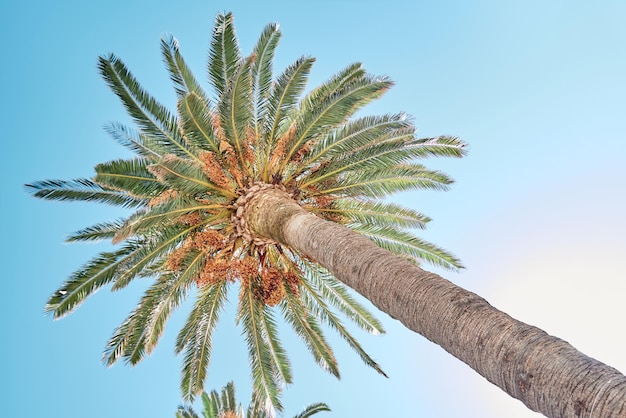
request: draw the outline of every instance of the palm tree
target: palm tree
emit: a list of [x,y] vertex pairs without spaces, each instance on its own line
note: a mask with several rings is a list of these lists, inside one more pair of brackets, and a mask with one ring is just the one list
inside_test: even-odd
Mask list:
[[97,166],[94,179],[40,181],[28,186],[37,198],[97,201],[136,209],[127,219],[101,223],[72,234],[69,241],[111,240],[122,247],[103,253],[82,267],[51,296],[46,307],[57,319],[69,313],[100,287],[110,284],[116,291],[142,275],[156,278],[136,308],[114,333],[104,353],[108,365],[122,358],[134,365],[155,348],[169,315],[191,292],[196,295],[195,305],[177,339],[176,351],[183,354],[182,390],[187,401],[202,391],[212,347],[211,335],[230,288],[238,281],[238,318],[246,337],[257,403],[267,402],[280,411],[279,387],[292,381],[289,361],[277,335],[275,314],[279,312],[301,337],[320,366],[339,377],[338,365],[321,331],[320,321],[337,331],[369,366],[384,373],[339,320],[337,311],[371,333],[384,332],[379,322],[349,296],[344,284],[358,291],[383,311],[438,344],[530,408],[551,416],[577,416],[591,412],[604,417],[619,416],[626,402],[626,378],[617,371],[576,351],[571,345],[495,310],[483,299],[418,266],[421,261],[452,269],[462,268],[459,261],[445,251],[414,236],[408,229],[425,227],[429,219],[418,212],[376,199],[399,191],[424,188],[445,189],[452,180],[415,162],[419,157],[464,155],[464,142],[452,137],[416,138],[411,120],[404,114],[356,117],[354,113],[392,87],[388,78],[371,76],[355,63],[304,95],[305,84],[314,59],[302,56],[273,80],[272,59],[281,34],[276,24],[267,26],[249,57],[241,56],[230,14],[217,16],[207,65],[213,95],[207,95],[190,72],[173,38],[162,40],[162,52],[178,96],[176,117],[144,90],[115,55],[100,57],[100,71],[139,127],[138,132],[117,123],[107,127],[113,137],[139,155],[135,159],[111,161]]
[[[220,394],[214,390],[209,394],[203,391],[201,398],[203,405],[202,417],[207,418],[244,418],[243,407],[236,400],[234,383],[230,382],[222,389]],[[307,418],[319,412],[326,411],[330,411],[329,407],[323,403],[316,403],[306,407],[303,411],[293,418]],[[254,396],[253,400],[249,406],[246,413],[245,418],[264,418],[269,417],[263,407],[254,401]],[[199,418],[198,414],[189,406],[179,406],[176,416],[176,418]]]

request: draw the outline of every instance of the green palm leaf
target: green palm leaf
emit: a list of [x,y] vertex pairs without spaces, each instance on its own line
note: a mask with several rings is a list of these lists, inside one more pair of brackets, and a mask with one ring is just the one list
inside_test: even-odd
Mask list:
[[243,161],[242,161],[244,142],[246,138],[246,127],[250,124],[252,116],[252,109],[250,105],[251,95],[251,67],[252,59],[248,59],[238,66],[232,78],[228,89],[225,91],[219,104],[219,113],[226,140],[235,148],[237,154],[240,158],[241,167],[243,168]]
[[184,229],[179,227],[174,226],[161,229],[158,233],[151,234],[150,238],[133,254],[133,257],[126,260],[125,269],[115,278],[115,282],[112,289],[117,290],[121,289],[128,285],[134,278],[145,273],[144,269],[148,268],[152,263],[161,259],[180,243],[189,233],[197,228],[195,225]]
[[199,418],[199,416],[194,412],[190,406],[179,406],[179,407],[176,414],[176,418]]
[[262,333],[266,336],[267,344],[273,365],[272,367],[278,376],[276,380],[285,384],[289,384],[293,381],[290,363],[286,353],[279,339],[276,323],[272,309],[265,306],[262,309],[261,314],[258,318],[258,322]]
[[219,394],[214,389],[210,394],[210,395],[203,391],[201,398],[204,410],[203,409],[203,414],[204,418],[218,418],[221,408],[221,400]]
[[150,141],[146,141],[146,137],[140,133],[119,123],[112,122],[104,126],[105,131],[114,139],[119,143],[140,156],[152,161],[162,158],[163,153],[162,150],[157,147],[149,147]]
[[227,282],[220,282],[213,286],[207,286],[201,290],[194,306],[185,324],[179,333],[176,344],[176,353],[185,352],[183,363],[181,388],[185,399],[191,401],[197,394],[202,392],[212,349],[212,336],[227,295]]
[[316,100],[305,107],[306,112],[301,112],[299,119],[295,122],[296,126],[294,138],[287,146],[288,151],[282,167],[308,141],[316,137],[326,129],[334,127],[343,122],[361,107],[378,97],[391,87],[391,82],[385,79],[376,79],[369,77],[363,77],[363,79],[346,85],[343,90],[321,100]]
[[178,274],[167,274],[160,277],[155,284],[148,289],[136,309],[116,332],[109,342],[105,351],[105,358],[108,365],[112,365],[122,355],[130,364],[134,365],[141,361],[146,354],[150,354],[155,347],[163,331],[166,322],[172,310],[176,309],[185,298],[190,287],[194,281],[199,270],[203,267],[204,259],[204,254],[197,252],[193,252],[186,257],[183,270]]
[[172,36],[161,38],[161,51],[169,72],[176,91],[179,97],[183,97],[188,94],[192,93],[200,97],[207,102],[208,102],[202,88],[197,82],[193,74],[187,65],[179,50],[179,44],[176,38]]
[[227,90],[229,83],[241,60],[241,55],[233,24],[233,17],[231,13],[218,15],[215,22],[209,55],[209,59],[208,68],[209,78],[218,98]]
[[290,289],[285,289],[285,298],[281,301],[280,306],[284,316],[287,321],[301,338],[319,365],[325,370],[337,377],[340,376],[337,363],[333,353],[323,336],[321,329],[317,320],[306,309],[301,300],[292,293]]
[[158,302],[150,312],[149,319],[143,331],[145,336],[147,353],[150,353],[156,346],[163,332],[166,323],[170,315],[182,302],[186,297],[189,290],[196,280],[197,276],[204,266],[206,254],[196,251],[189,253],[184,261],[180,272],[173,274],[160,288],[156,289],[154,297]]
[[[239,418],[244,418],[242,405],[236,399],[235,387],[233,382],[229,382],[226,386],[222,388],[221,393],[213,390],[208,394],[204,391],[201,396],[203,409],[202,414],[204,418],[223,418],[233,416]],[[269,418],[273,415],[269,415],[263,405],[263,400],[259,400],[258,396],[253,393],[251,402],[247,410],[245,418]],[[316,403],[307,406],[303,411],[293,418],[306,418],[323,411],[331,411],[325,403]],[[198,416],[191,407],[179,406],[177,413],[177,418],[193,418]]]
[[[202,204],[195,200],[190,200],[183,198],[175,198],[145,211],[137,211],[120,227],[113,237],[115,242],[119,242],[131,236],[144,233],[149,234],[153,228],[160,226],[168,226],[176,223],[177,220],[187,215],[213,209],[221,208],[224,206],[218,204],[212,205]],[[204,220],[201,225],[209,224],[213,219],[209,218]]]
[[249,358],[256,395],[259,399],[266,400],[270,405],[270,410],[282,411],[283,407],[279,397],[280,392],[278,386],[280,382],[276,379],[278,371],[276,368],[276,364],[273,360],[272,351],[267,340],[269,336],[263,333],[262,324],[267,323],[262,318],[264,314],[263,310],[264,308],[263,304],[254,298],[252,286],[248,286],[242,292],[244,293],[240,299],[240,306],[238,310],[238,320],[242,325],[245,334],[249,352]]
[[115,235],[125,223],[125,220],[114,220],[116,221],[105,222],[94,225],[75,232],[69,235],[66,239],[67,242],[89,241],[94,242],[106,239],[112,239]]
[[292,113],[297,107],[299,96],[306,86],[307,79],[315,59],[313,58],[302,57],[293,64],[288,67],[281,76],[279,76],[272,90],[269,98],[267,102],[267,109],[264,115],[264,134],[266,142],[264,160],[266,164],[264,168],[263,177],[263,181],[269,181],[270,171],[270,156],[275,149],[275,145],[278,137],[284,135],[289,127]]
[[354,224],[349,225],[350,228],[361,233],[373,241],[379,246],[395,254],[414,260],[418,260],[425,261],[433,265],[454,270],[459,270],[463,267],[458,259],[444,250],[413,235],[409,232],[396,229],[391,226],[371,225]]
[[99,70],[109,85],[122,101],[128,112],[147,135],[151,136],[172,153],[181,157],[198,159],[184,143],[175,119],[165,107],[160,104],[145,91],[131,74],[123,63],[114,54],[99,58]]
[[277,24],[270,24],[264,29],[255,46],[253,52],[255,59],[251,67],[252,85],[253,89],[252,91],[253,99],[255,103],[253,107],[253,116],[256,136],[259,137],[261,134],[259,127],[267,108],[267,102],[272,85],[272,65],[276,49],[281,37],[281,33]]
[[389,132],[390,130],[394,130],[411,128],[410,122],[406,115],[400,114],[377,116],[367,116],[347,123],[331,131],[314,144],[311,150],[304,159],[302,168],[308,168],[316,163],[349,153],[352,153],[357,148],[374,143]]
[[95,182],[107,188],[128,192],[129,195],[144,199],[154,197],[168,189],[148,170],[148,162],[144,159],[133,159],[131,160],[116,160],[105,163],[99,164],[95,167],[96,173]]
[[194,92],[190,92],[179,99],[178,109],[184,131],[185,130],[187,140],[197,148],[212,152],[220,156],[219,142],[216,137],[212,123],[213,114],[210,109],[208,101]]
[[160,181],[170,186],[171,188],[193,196],[208,193],[214,193],[220,196],[234,197],[235,194],[224,188],[214,184],[207,178],[202,169],[202,166],[188,160],[179,158],[171,154],[166,156],[156,164],[151,165],[151,170]]
[[327,208],[313,208],[312,211],[319,213],[330,213],[343,216],[350,221],[357,221],[358,223],[376,225],[392,225],[401,228],[417,228],[424,229],[426,225],[431,219],[416,211],[394,203],[386,202],[364,200],[344,199],[338,199],[333,202],[333,205]]
[[415,155],[412,155],[409,141],[412,137],[412,128],[407,129],[395,130],[379,137],[374,145],[354,151],[342,154],[342,156],[334,158],[327,163],[323,168],[308,176],[302,185],[303,188],[313,184],[319,183],[330,178],[335,178],[346,172],[361,170],[370,170],[379,167],[385,167],[391,165],[396,165],[412,159]]
[[321,295],[326,302],[341,312],[356,325],[365,331],[375,335],[383,334],[385,331],[380,321],[375,318],[374,315],[354,299],[350,294],[347,288],[342,283],[337,280],[326,270],[309,262],[302,260],[301,263],[308,279]]
[[440,172],[426,169],[422,165],[412,164],[405,164],[374,170],[364,170],[356,172],[351,172],[341,177],[325,189],[316,194],[325,195],[331,194],[347,196],[360,196],[377,197],[386,196],[398,192],[413,189],[426,189],[445,190],[452,181],[449,177]]
[[122,248],[112,252],[103,252],[73,274],[49,299],[45,307],[45,312],[52,312],[55,319],[61,318],[71,312],[89,296],[101,287],[115,280],[118,276],[125,263],[137,253],[142,248],[136,243],[131,242]]
[[103,203],[130,208],[145,204],[145,200],[119,191],[104,187],[88,179],[76,179],[71,181],[59,180],[49,180],[41,181],[26,185],[27,190],[36,197],[49,200],[68,201],[87,201]]
[[295,418],[307,418],[319,412],[326,411],[331,411],[329,407],[326,404],[322,403],[316,403],[306,407],[304,411],[294,417]]
[[307,291],[303,297],[303,300],[308,310],[320,318],[338,333],[351,347],[359,356],[365,364],[371,367],[384,376],[388,377],[378,364],[374,361],[358,342],[347,330],[341,322],[329,308],[327,304],[323,301],[323,297],[319,294],[317,290],[303,282],[302,287]]

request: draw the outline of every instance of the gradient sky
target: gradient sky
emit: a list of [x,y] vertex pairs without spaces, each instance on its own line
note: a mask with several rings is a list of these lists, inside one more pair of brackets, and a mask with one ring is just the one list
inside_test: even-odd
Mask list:
[[[233,11],[242,49],[248,54],[265,24],[280,21],[283,37],[274,63],[277,73],[303,54],[318,57],[308,86],[315,86],[351,62],[361,61],[371,73],[389,75],[397,84],[386,96],[366,109],[371,114],[404,111],[413,115],[421,135],[457,134],[471,145],[468,158],[453,161],[431,160],[427,164],[451,174],[457,181],[449,192],[404,193],[394,199],[435,219],[422,236],[457,254],[468,268],[459,274],[437,271],[454,282],[477,293],[505,312],[565,339],[589,355],[626,372],[625,282],[626,214],[626,1],[315,1],[109,1],[105,2],[4,0],[0,8],[0,32],[3,38],[1,119],[3,147],[0,168],[6,186],[1,198],[5,295],[0,307],[5,323],[0,348],[3,416],[48,418],[173,417],[180,400],[179,379],[180,358],[173,356],[173,342],[186,310],[175,314],[154,354],[134,369],[122,363],[106,369],[99,358],[109,335],[134,306],[147,283],[140,281],[115,294],[103,289],[68,317],[56,322],[42,312],[46,299],[74,270],[108,245],[63,244],[66,234],[92,224],[124,215],[120,210],[92,204],[67,204],[34,200],[25,193],[22,184],[48,178],[67,179],[92,176],[95,164],[128,155],[101,130],[108,121],[130,121],[95,69],[97,56],[112,51],[123,59],[146,89],[172,109],[175,95],[159,56],[159,38],[173,33],[199,79],[203,79],[210,33],[216,12]],[[343,342],[328,332],[340,362],[341,382],[319,370],[302,344],[288,331],[283,332],[294,365],[295,383],[285,391],[286,416],[292,416],[308,403],[324,401],[334,410],[327,417],[497,417],[528,418],[538,416],[433,344],[381,313],[388,334],[376,337],[354,332],[390,376],[387,380],[365,367]],[[230,308],[218,327],[207,389],[219,388],[233,378],[245,403],[250,390],[244,343]]]

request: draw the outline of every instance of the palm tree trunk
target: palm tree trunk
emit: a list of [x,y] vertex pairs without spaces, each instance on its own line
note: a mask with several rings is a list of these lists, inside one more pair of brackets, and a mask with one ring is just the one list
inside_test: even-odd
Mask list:
[[368,299],[381,310],[401,322],[407,327],[439,345],[510,395],[520,400],[529,408],[550,417],[626,417],[626,376],[615,369],[583,354],[568,343],[537,328],[516,320],[493,307],[483,298],[380,248],[366,238],[340,225],[323,220],[305,211],[286,194],[276,189],[268,189],[250,201],[248,220],[250,230],[258,235],[276,240],[310,257],[333,273],[335,277]]

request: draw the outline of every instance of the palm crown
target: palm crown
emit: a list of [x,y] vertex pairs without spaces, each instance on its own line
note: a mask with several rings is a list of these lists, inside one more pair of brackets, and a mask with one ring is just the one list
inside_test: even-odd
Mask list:
[[127,219],[100,223],[69,235],[69,242],[110,239],[121,247],[101,254],[83,266],[51,296],[45,308],[57,318],[64,316],[100,287],[111,284],[114,290],[123,288],[138,276],[155,278],[138,305],[114,333],[105,350],[104,361],[110,365],[122,358],[134,365],[155,348],[169,316],[192,292],[196,295],[195,303],[176,341],[176,351],[183,354],[182,391],[188,401],[202,391],[212,347],[211,336],[230,289],[238,282],[238,320],[246,337],[256,396],[280,410],[279,387],[292,381],[290,364],[277,335],[276,314],[280,313],[302,339],[320,366],[339,377],[338,365],[319,325],[323,322],[338,332],[368,365],[385,374],[338,319],[339,312],[369,333],[384,333],[381,324],[347,292],[346,288],[313,260],[273,240],[257,235],[248,226],[246,202],[267,188],[280,189],[310,213],[360,232],[383,248],[417,262],[424,261],[448,268],[460,268],[459,261],[443,250],[412,235],[410,228],[423,228],[429,219],[416,211],[376,199],[407,189],[444,189],[451,181],[448,177],[414,162],[417,157],[464,155],[463,142],[453,137],[417,138],[410,118],[403,114],[354,117],[357,111],[392,87],[390,79],[368,75],[359,64],[349,65],[320,86],[305,93],[305,86],[314,58],[302,57],[273,79],[272,60],[281,34],[277,24],[268,24],[248,58],[241,55],[230,14],[217,16],[209,52],[208,73],[213,96],[206,94],[185,63],[174,38],[162,39],[162,53],[178,96],[176,116],[145,92],[122,62],[114,55],[100,57],[99,68],[106,81],[122,101],[139,130],[112,123],[107,129],[113,137],[138,155],[133,159],[116,160],[96,165],[93,179],[39,181],[28,186],[35,196],[48,199],[96,201],[135,209]]
[[[215,389],[209,394],[203,392],[201,397],[203,408],[202,414],[204,418],[244,418],[243,407],[237,402],[234,383],[230,382],[222,389],[220,394]],[[245,418],[267,418],[269,417],[264,408],[253,399],[246,411]],[[299,414],[293,418],[306,418],[324,411],[330,411],[329,407],[323,403],[316,403],[308,406]],[[189,406],[180,406],[177,411],[176,418],[199,418],[196,412]]]

